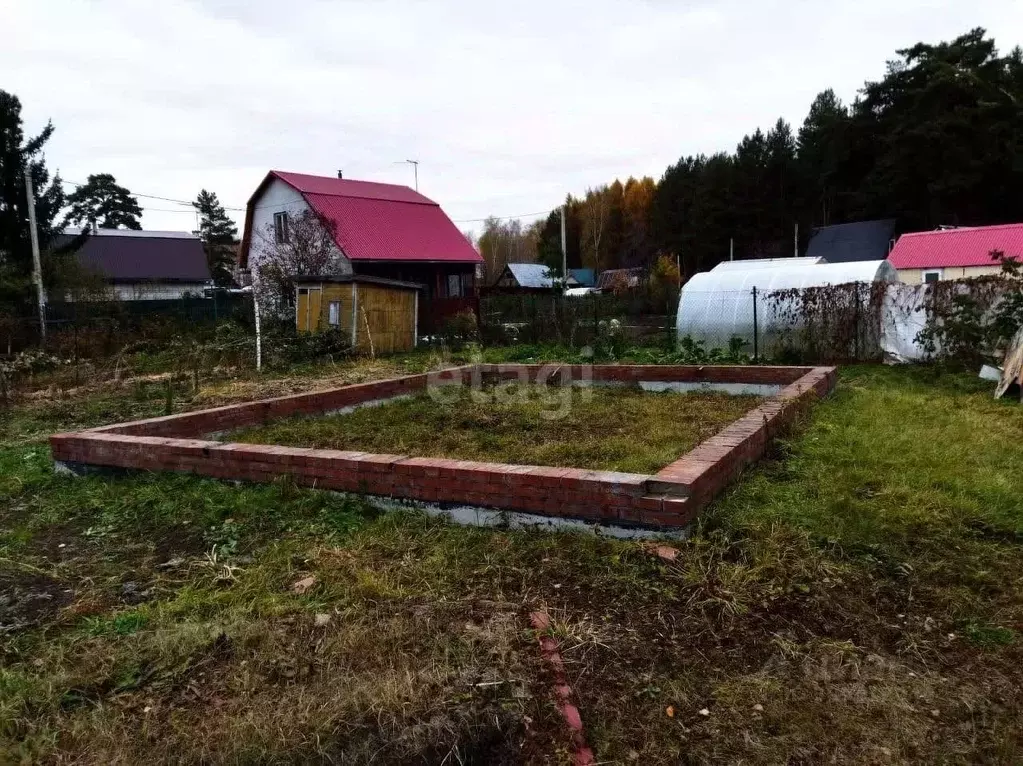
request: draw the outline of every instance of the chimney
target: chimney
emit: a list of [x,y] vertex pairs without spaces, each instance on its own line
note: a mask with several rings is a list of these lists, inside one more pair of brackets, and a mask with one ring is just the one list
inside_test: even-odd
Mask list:
[[337,173],[337,178],[339,179],[343,179],[343,170],[338,168]]

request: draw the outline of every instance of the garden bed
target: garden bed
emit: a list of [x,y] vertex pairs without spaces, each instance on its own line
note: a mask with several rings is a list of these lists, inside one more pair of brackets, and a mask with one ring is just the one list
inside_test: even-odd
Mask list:
[[295,418],[229,434],[226,438],[235,442],[475,460],[526,465],[551,466],[653,474],[754,407],[760,397],[708,392],[645,392],[637,388],[566,388],[512,384],[479,389],[459,388],[453,396],[421,395],[347,413],[313,418]]

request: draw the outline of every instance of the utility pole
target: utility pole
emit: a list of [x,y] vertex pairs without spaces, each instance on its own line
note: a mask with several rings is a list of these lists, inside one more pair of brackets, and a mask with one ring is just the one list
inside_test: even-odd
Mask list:
[[46,335],[46,296],[42,278],[38,236],[35,212],[35,206],[30,163],[26,163],[25,170],[25,183],[26,187],[30,236],[33,261],[33,280],[36,284],[38,301],[38,310],[40,326],[40,340],[45,345]]
[[793,257],[798,257],[799,253],[799,225],[797,221],[794,226],[794,237],[793,244],[794,248]]
[[567,293],[567,231],[566,227],[567,211],[567,204],[562,207],[560,232],[561,238],[562,260],[562,271],[563,293]]
[[730,238],[729,260],[732,261],[734,260],[734,238]]

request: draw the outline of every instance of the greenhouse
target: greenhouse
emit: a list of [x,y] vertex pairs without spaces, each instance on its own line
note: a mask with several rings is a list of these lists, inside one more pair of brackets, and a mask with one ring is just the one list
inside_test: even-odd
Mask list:
[[[697,274],[684,285],[680,294],[676,323],[679,344],[688,338],[701,343],[708,349],[726,348],[741,341],[744,351],[761,354],[776,351],[781,343],[793,342],[803,328],[797,306],[805,289],[831,285],[889,283],[897,282],[897,272],[886,260],[834,264],[820,263],[815,259],[774,259],[770,264],[759,263],[746,268],[739,267],[740,262],[728,262],[728,266]],[[879,328],[865,328],[873,338],[881,332]],[[859,301],[859,290],[850,292]]]

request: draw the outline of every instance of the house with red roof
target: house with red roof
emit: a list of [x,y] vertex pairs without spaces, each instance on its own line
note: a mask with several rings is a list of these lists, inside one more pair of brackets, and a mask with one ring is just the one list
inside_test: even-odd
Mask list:
[[261,250],[288,240],[289,224],[308,210],[330,223],[337,250],[335,261],[338,276],[363,276],[422,284],[421,297],[428,299],[468,299],[476,296],[476,267],[484,260],[436,202],[406,186],[319,176],[270,170],[248,201],[239,264],[244,271],[259,262]]
[[901,235],[887,260],[898,270],[900,281],[913,284],[998,274],[1002,268],[990,255],[996,251],[1023,262],[1023,224],[1008,224],[995,226],[950,228],[933,231],[912,233]]

